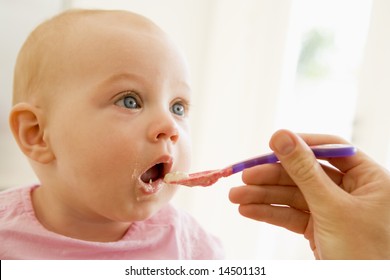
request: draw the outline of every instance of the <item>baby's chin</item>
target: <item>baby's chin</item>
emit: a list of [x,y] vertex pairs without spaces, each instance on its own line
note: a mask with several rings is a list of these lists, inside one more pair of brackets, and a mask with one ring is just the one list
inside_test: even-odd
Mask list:
[[145,220],[150,218],[162,209],[168,205],[173,197],[177,190],[177,186],[162,183],[157,189],[143,189],[143,187],[139,187],[136,191],[136,197],[131,209],[128,210],[128,215],[132,217],[133,221],[140,221]]
[[165,207],[167,207],[167,203],[163,203],[165,204],[154,205],[149,207],[139,208],[137,208],[128,218],[127,222],[140,222],[145,221],[153,217],[154,216]]

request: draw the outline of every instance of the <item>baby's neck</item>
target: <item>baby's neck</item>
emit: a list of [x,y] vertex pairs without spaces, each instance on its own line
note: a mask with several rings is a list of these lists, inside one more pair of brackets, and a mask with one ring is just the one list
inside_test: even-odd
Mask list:
[[113,242],[121,240],[129,228],[132,223],[128,223],[109,221],[93,221],[85,219],[80,219],[77,215],[73,215],[68,212],[62,211],[62,208],[57,205],[51,205],[50,202],[53,201],[46,196],[46,193],[42,192],[42,187],[37,187],[32,194],[32,203],[36,217],[40,224],[48,230],[55,233],[72,238],[82,240],[96,242]]

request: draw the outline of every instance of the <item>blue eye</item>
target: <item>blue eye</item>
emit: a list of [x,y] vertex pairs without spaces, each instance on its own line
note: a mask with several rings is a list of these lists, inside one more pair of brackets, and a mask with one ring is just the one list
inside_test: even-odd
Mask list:
[[126,95],[118,100],[115,104],[121,107],[123,107],[129,109],[137,109],[141,107],[136,97],[135,97],[131,95]]
[[179,103],[174,103],[171,109],[171,110],[173,113],[179,116],[184,116],[186,112],[185,111],[185,106],[183,104]]
[[133,97],[131,96],[127,96],[123,99],[123,103],[126,108],[135,109],[135,108],[139,108],[139,106],[136,99]]

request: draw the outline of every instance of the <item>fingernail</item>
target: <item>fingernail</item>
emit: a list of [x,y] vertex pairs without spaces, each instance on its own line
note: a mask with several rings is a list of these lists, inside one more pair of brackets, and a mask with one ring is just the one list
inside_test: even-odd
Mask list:
[[275,135],[274,136],[272,143],[273,143],[273,147],[275,151],[276,152],[282,155],[287,155],[293,151],[295,149],[296,145],[294,139],[293,140],[289,134],[284,132],[285,133],[279,133]]

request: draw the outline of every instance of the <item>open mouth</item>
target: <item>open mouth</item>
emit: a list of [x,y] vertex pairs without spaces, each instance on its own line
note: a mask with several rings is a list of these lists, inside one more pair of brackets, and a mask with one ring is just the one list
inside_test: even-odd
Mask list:
[[145,173],[141,175],[141,181],[147,184],[153,183],[153,182],[158,180],[159,179],[164,177],[164,165],[163,163],[159,163],[146,170],[146,172]]
[[144,173],[142,174],[140,178],[141,180],[142,181],[147,184],[150,184],[160,179],[163,179],[166,173],[167,174],[168,173],[167,168],[167,164],[165,163],[158,163],[150,168]]

